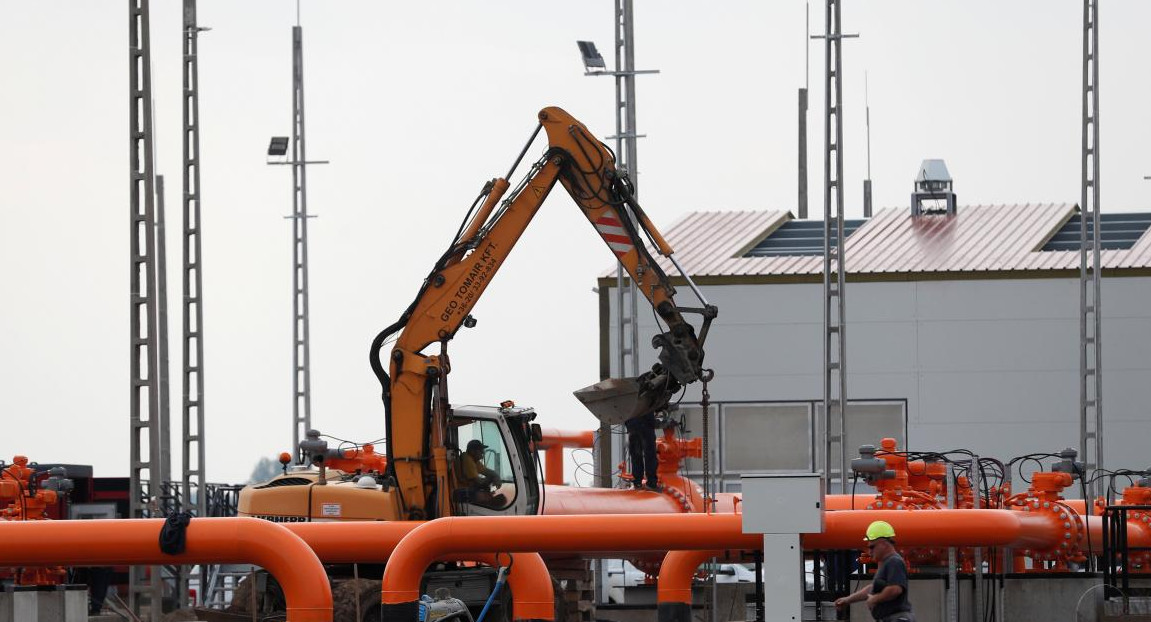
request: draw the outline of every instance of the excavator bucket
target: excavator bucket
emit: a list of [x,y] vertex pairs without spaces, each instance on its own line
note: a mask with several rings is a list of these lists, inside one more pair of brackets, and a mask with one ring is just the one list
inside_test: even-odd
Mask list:
[[652,410],[655,405],[650,395],[642,395],[639,379],[632,377],[607,379],[574,392],[574,396],[595,416],[603,423],[612,424],[620,424],[627,420]]

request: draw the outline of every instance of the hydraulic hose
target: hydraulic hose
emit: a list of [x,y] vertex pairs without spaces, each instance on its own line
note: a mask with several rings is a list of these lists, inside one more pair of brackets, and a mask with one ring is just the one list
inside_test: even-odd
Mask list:
[[497,580],[495,585],[481,612],[475,622],[483,622],[493,603],[499,594],[506,580],[508,568],[504,567],[500,567],[497,573]]

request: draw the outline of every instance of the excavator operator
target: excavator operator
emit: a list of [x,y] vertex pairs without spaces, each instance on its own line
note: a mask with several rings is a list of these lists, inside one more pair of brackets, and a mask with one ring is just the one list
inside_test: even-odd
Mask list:
[[489,448],[476,438],[469,441],[464,452],[460,455],[460,471],[461,483],[470,501],[477,504],[495,508],[501,508],[507,505],[506,497],[501,493],[493,494],[491,489],[500,487],[502,483],[498,473],[483,464],[484,451]]

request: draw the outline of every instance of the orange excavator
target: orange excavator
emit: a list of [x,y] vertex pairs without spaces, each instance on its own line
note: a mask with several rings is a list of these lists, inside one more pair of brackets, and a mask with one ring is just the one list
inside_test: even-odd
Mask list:
[[[678,269],[672,249],[635,200],[630,180],[616,168],[614,155],[584,125],[560,108],[548,107],[538,113],[539,124],[506,177],[487,181],[445,252],[437,260],[410,305],[397,321],[380,332],[370,345],[370,364],[381,385],[386,427],[386,451],[382,457],[370,447],[332,450],[317,432],[300,445],[316,468],[285,466],[284,474],[266,483],[246,488],[240,495],[239,514],[281,522],[321,520],[423,520],[452,515],[538,514],[541,508],[535,443],[542,439],[534,411],[506,402],[498,407],[453,405],[449,403],[448,378],[451,368],[447,347],[460,328],[476,325],[470,313],[557,182],[564,187],[653,308],[663,326],[651,341],[660,361],[642,376],[598,383],[578,392],[578,397],[602,420],[614,422],[663,408],[683,386],[704,378],[704,341],[718,308],[708,304],[689,277],[683,275],[701,303],[696,309],[677,306],[675,287],[654,256],[664,256]],[[549,146],[514,189],[508,181],[542,129]],[[685,319],[685,315],[699,315],[699,330]],[[385,362],[381,354],[388,343],[393,344]],[[476,475],[478,469],[482,485],[464,474]],[[438,352],[425,352],[438,343]]]

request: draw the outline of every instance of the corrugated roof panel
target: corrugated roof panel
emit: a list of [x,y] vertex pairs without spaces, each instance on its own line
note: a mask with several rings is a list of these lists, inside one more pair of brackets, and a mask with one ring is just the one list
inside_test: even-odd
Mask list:
[[[1059,230],[1068,228],[1078,210],[1073,204],[1029,204],[960,207],[955,216],[933,215],[914,217],[907,208],[883,209],[846,236],[845,265],[851,274],[884,274],[1010,271],[1072,270],[1080,267],[1078,250],[1040,250]],[[794,221],[786,211],[744,211],[740,212],[698,212],[687,215],[668,230],[666,236],[687,272],[699,276],[772,275],[816,275],[822,272],[822,253],[812,255],[808,247],[802,253],[743,257],[735,256],[751,247],[782,249],[788,245],[788,237],[812,228],[822,233],[822,221]],[[1138,234],[1138,223],[1146,223],[1151,230],[1151,213],[1105,215],[1105,222],[1122,222],[1122,238],[1128,249],[1106,249],[1102,255],[1105,268],[1151,268],[1151,231]],[[659,260],[669,273],[675,274],[668,261]],[[788,227],[784,222],[803,223]]]
[[984,218],[979,235],[966,243],[972,250],[971,266],[975,270],[986,270],[998,263],[1005,264],[1016,262],[1019,257],[1035,223],[1043,218],[1025,218],[1026,213],[1042,210],[1042,206],[1033,206],[1029,204],[1021,207],[1000,206],[981,210],[984,214]]

